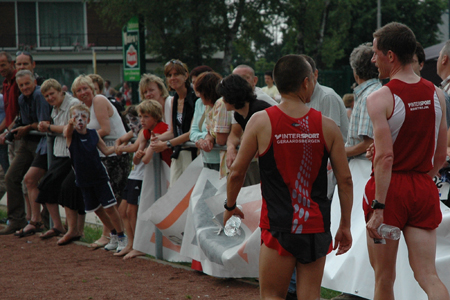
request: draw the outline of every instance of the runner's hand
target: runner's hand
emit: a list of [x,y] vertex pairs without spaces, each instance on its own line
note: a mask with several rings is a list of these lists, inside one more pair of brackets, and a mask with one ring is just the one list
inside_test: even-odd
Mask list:
[[373,238],[377,239],[381,239],[383,238],[379,235],[377,230],[382,223],[383,223],[384,219],[383,212],[385,211],[382,209],[377,209],[375,210],[374,210],[370,218],[368,223],[366,225],[367,231],[370,237]]
[[340,255],[345,253],[351,248],[352,244],[352,238],[350,228],[340,226],[337,232],[335,237],[335,241],[333,249],[334,250],[338,249],[336,255]]
[[234,215],[239,215],[241,219],[244,219],[244,214],[237,206],[235,209],[231,211],[225,210],[224,214],[223,225],[224,227],[226,224],[226,223],[230,217],[231,218]]

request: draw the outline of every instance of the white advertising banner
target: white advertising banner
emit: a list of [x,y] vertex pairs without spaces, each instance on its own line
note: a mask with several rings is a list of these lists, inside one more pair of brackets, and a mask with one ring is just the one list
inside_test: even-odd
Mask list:
[[[153,158],[150,163],[145,168],[145,173],[142,188],[138,213],[134,243],[133,244],[133,248],[137,250],[156,257],[155,238],[155,225],[149,220],[150,210],[151,206],[155,203],[155,175],[153,162]],[[180,245],[167,237],[163,235],[163,258],[170,261],[185,262],[190,262],[189,258],[180,255]],[[170,174],[170,167],[161,159],[161,168],[162,168],[160,176],[161,190],[161,195],[165,195],[169,186]],[[170,209],[173,211],[174,207]]]
[[261,205],[261,198],[260,184],[243,188],[240,193],[237,200],[238,204],[242,206],[245,217],[242,221],[241,228],[241,234],[231,237],[226,236],[222,231],[218,234],[220,228],[218,223],[223,224],[224,203],[226,196],[226,178],[219,179],[219,172],[204,168],[192,192],[181,250],[181,254],[201,262],[203,270],[206,274],[218,277],[258,277],[258,265],[260,242],[259,220]]
[[[366,224],[362,207],[364,189],[371,173],[371,162],[359,159],[353,159],[349,164],[352,175],[354,191],[354,197],[351,223],[351,229],[353,240],[353,247],[345,254],[337,257],[333,252],[327,257],[322,284],[324,287],[360,296],[372,300],[374,291],[374,273],[369,261],[366,238]],[[407,247],[402,234],[399,246],[396,270],[396,280],[394,286],[395,299],[407,299],[424,300],[428,299],[414,278],[413,273],[409,265]],[[436,265],[439,276],[450,291],[450,249],[450,209],[441,203],[441,209],[443,216],[442,222],[437,229],[437,242]],[[331,222],[331,231],[334,235],[339,225],[340,215],[339,198],[336,190],[333,196]]]

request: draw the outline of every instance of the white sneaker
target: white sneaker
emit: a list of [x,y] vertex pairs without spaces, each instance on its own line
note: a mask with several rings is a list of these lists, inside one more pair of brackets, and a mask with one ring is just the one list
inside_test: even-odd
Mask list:
[[112,235],[111,233],[110,238],[109,244],[105,245],[104,249],[109,251],[116,250],[118,246],[118,236],[116,235]]
[[118,238],[118,246],[116,250],[116,252],[120,252],[122,250],[126,247],[128,242],[127,237],[128,236],[123,236],[125,237]]

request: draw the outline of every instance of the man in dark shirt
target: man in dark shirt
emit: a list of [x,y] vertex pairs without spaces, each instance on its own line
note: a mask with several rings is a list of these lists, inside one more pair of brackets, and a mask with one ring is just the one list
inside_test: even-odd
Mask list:
[[[11,55],[5,52],[0,52],[0,75],[6,79],[3,82],[4,107],[6,115],[4,121],[0,125],[0,132],[3,132],[5,128],[9,128],[18,114],[19,107],[18,106],[18,100],[20,93],[19,89],[17,85],[15,75],[16,75],[16,71],[14,67],[14,62]],[[6,134],[6,132],[0,135],[0,144],[4,144],[4,137]]]
[[41,86],[44,80],[44,79],[34,72],[36,65],[35,61],[34,61],[32,56],[29,52],[23,51],[24,52],[20,51],[16,53],[16,59],[15,66],[17,71],[25,70],[29,70],[34,76],[36,80],[38,86]]
[[[36,130],[40,121],[50,121],[50,114],[51,108],[41,93],[40,88],[36,83],[34,76],[29,70],[23,70],[16,73],[16,80],[22,94],[19,98],[20,113],[23,125],[12,130],[15,134],[15,139],[20,140],[19,147],[6,175],[7,201],[9,225],[0,231],[0,235],[12,234],[17,230],[24,227],[17,235],[21,237],[33,234],[38,231],[42,231],[43,227],[41,222],[40,209],[40,204],[35,202],[38,193],[37,184],[40,178],[44,175],[47,168],[47,158],[46,138],[37,136],[28,135],[29,131]],[[31,219],[30,224],[26,225],[24,200],[22,192],[22,181],[24,181],[28,189],[31,205]]]

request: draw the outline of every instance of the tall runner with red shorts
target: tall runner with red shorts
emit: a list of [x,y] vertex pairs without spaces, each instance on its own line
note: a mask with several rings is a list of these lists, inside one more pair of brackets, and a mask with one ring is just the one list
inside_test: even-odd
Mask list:
[[326,255],[330,249],[332,240],[330,229],[330,202],[327,198],[327,162],[329,157],[336,175],[342,214],[340,225],[336,235],[334,249],[338,249],[337,254],[344,254],[351,246],[350,219],[353,191],[351,176],[346,158],[343,139],[339,129],[334,121],[307,107],[305,103],[309,101],[314,89],[315,81],[310,64],[300,55],[287,55],[278,61],[274,70],[274,77],[282,97],[280,104],[254,114],[248,122],[238,154],[230,169],[227,186],[227,200],[225,204],[224,223],[234,214],[244,217],[242,211],[236,207],[236,198],[243,183],[248,166],[255,154],[259,154],[259,162],[263,200],[260,221],[262,243],[260,253],[259,278],[262,299],[285,299],[291,276],[295,267],[297,272],[297,293],[301,299],[320,299],[320,287]]
[[367,107],[369,115],[373,123],[375,155],[373,161],[373,173],[366,186],[363,204],[367,225],[367,245],[371,264],[375,273],[374,300],[395,300],[394,285],[399,240],[386,240],[386,244],[376,244],[373,239],[380,239],[377,229],[383,223],[401,228],[408,248],[409,261],[415,278],[430,299],[450,300],[448,291],[437,275],[435,264],[436,246],[436,229],[442,218],[437,188],[431,180],[445,162],[447,145],[446,132],[445,101],[443,93],[431,83],[414,74],[412,63],[417,43],[413,32],[405,25],[394,22],[386,25],[375,32],[373,44],[374,55],[372,60],[378,68],[380,79],[390,78],[390,82],[367,97]]

